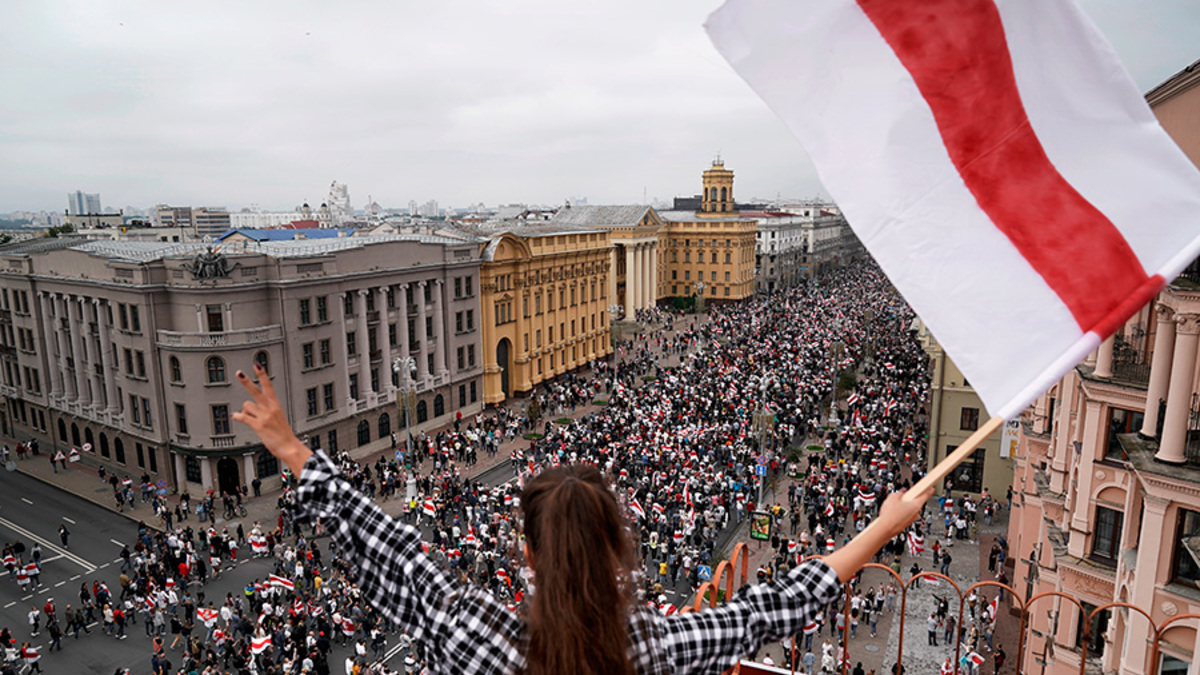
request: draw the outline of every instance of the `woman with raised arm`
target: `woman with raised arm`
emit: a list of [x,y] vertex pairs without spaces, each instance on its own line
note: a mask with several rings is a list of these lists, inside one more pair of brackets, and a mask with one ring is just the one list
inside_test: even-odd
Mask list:
[[914,521],[925,501],[888,497],[874,523],[842,548],[822,559],[805,562],[770,583],[748,586],[718,608],[664,617],[635,600],[636,555],[617,501],[595,466],[580,464],[546,470],[527,484],[521,497],[526,561],[535,572],[535,588],[521,613],[514,613],[481,589],[459,587],[422,552],[418,530],[391,517],[353,488],[321,451],[312,452],[294,435],[265,370],[255,363],[256,384],[241,370],[236,375],[252,397],[233,418],[251,427],[267,449],[298,476],[297,505],[302,514],[322,520],[338,544],[357,565],[359,587],[372,605],[424,644],[432,673],[507,673],[533,675],[719,673],[768,642],[799,633],[883,545]]

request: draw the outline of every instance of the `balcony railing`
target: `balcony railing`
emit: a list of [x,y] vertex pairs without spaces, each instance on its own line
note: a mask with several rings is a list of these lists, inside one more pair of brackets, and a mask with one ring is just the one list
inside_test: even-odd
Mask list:
[[158,330],[158,342],[160,346],[167,347],[198,348],[214,348],[246,346],[269,342],[282,339],[283,335],[281,325],[271,325],[266,327],[233,331],[209,333],[205,332],[181,332]]
[[[1142,638],[1136,616],[1148,622],[1146,663],[1120,664],[1138,672],[1146,672],[1145,664],[1159,664],[1164,636],[1174,628],[1196,629],[1200,623],[1200,614],[1178,613],[1158,623],[1147,610],[1128,603],[1110,602],[1095,607],[1070,595],[1056,591],[1033,593],[1036,578],[1027,578],[1023,595],[1012,586],[985,580],[964,588],[938,572],[923,572],[906,580],[882,564],[868,563],[859,574],[861,589],[847,582],[836,607],[846,618],[842,629],[825,626],[785,641],[784,662],[768,668],[744,662],[725,673],[804,672],[803,657],[808,641],[817,657],[817,671],[821,672],[820,642],[812,633],[827,635],[835,639],[835,672],[848,675],[859,661],[878,673],[939,673],[946,658],[950,659],[953,673],[977,675],[994,672],[982,627],[984,613],[995,607],[995,633],[1005,632],[1011,639],[1015,633],[1016,649],[1008,652],[1003,673],[1088,672],[1115,672],[1121,668],[1104,666],[1102,658],[1124,659],[1118,640],[1109,637],[1123,636],[1130,645]],[[851,627],[851,601],[855,594],[879,584],[890,582],[898,589],[889,640],[881,656],[877,646],[858,646]],[[712,580],[700,586],[691,605],[678,610],[682,613],[713,609],[748,583],[749,547],[739,542],[729,560],[722,561],[713,569]],[[947,616],[954,617],[957,634],[952,644],[942,642],[944,629],[940,624],[935,633],[941,646],[927,647],[926,632],[931,598],[943,598],[948,604]],[[968,644],[970,627],[978,622],[981,626],[974,645]],[[973,609],[966,600],[973,593],[979,598]],[[979,656],[978,665],[971,665],[970,655]]]
[[1138,326],[1133,333],[1124,337],[1118,335],[1114,337],[1113,354],[1113,378],[1119,380],[1143,386],[1148,384],[1151,366],[1145,359],[1145,332]]

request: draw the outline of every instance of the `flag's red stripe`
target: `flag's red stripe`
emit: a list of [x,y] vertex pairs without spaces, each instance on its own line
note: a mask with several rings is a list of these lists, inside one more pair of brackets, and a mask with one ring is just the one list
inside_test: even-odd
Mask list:
[[1082,329],[1106,335],[1113,327],[1112,312],[1127,296],[1145,288],[1150,279],[1130,246],[1112,223],[1069,184],[1049,160],[1028,119],[1017,87],[1001,17],[993,0],[858,0],[858,3],[909,72],[930,107],[950,157],[980,207],[1066,305]]

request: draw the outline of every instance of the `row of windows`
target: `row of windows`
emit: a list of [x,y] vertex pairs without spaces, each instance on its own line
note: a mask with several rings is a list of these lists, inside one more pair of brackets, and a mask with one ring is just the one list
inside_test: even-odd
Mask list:
[[[686,286],[678,286],[673,284],[671,287],[671,296],[680,296],[681,290],[682,288],[682,293],[690,295],[696,293],[697,289]],[[731,286],[724,286],[723,296],[731,296]],[[710,289],[708,296],[717,295],[715,289]]]
[[[4,362],[5,370],[4,372],[5,384],[12,386],[19,387],[23,386],[26,390],[36,394],[40,394],[41,390],[40,370],[26,366],[22,367],[22,371],[17,370],[17,366],[7,359]],[[23,371],[24,377],[23,383],[19,375]]]
[[306,390],[306,408],[308,417],[314,417],[319,414],[323,403],[323,411],[327,413],[335,410],[336,408],[333,383],[326,383],[320,387],[320,396],[318,396],[318,387],[313,387]]
[[[206,381],[210,384],[219,384],[227,382],[227,372],[225,360],[218,356],[211,356],[205,361]],[[125,349],[126,367],[126,372],[129,376],[134,374],[132,363],[136,363],[136,369],[137,377],[145,378],[145,360],[143,352],[139,351],[133,352],[129,349]],[[168,360],[168,366],[170,381],[175,384],[183,384],[183,374],[180,360],[175,356],[171,356]],[[254,357],[254,362],[262,367],[264,371],[269,371],[269,362],[267,353],[259,350]]]
[[[684,270],[684,281],[691,281],[691,270]],[[678,281],[678,270],[671,270],[671,277],[672,281]],[[714,270],[711,273],[711,281],[715,283],[718,279],[718,272]],[[724,274],[724,282],[731,282],[731,272],[727,271]],[[697,272],[697,280],[702,281],[704,280],[704,273],[702,270]]]
[[[85,427],[82,437],[78,425],[73,422],[70,426],[70,437],[64,420],[59,418],[57,428],[60,442],[64,444],[70,443],[76,447],[80,447],[86,443],[99,451],[100,456],[106,459],[114,459],[117,463],[125,465],[127,461],[124,443],[120,437],[115,437],[111,446],[107,433],[100,432],[98,445],[91,428]],[[157,454],[153,447],[137,442],[135,446],[135,453],[137,466],[155,473],[158,471]]]
[[[684,251],[684,262],[688,263],[692,262],[692,256],[690,251]],[[673,250],[671,253],[671,263],[678,263],[678,251]],[[704,263],[704,256],[703,252],[697,252],[696,259],[697,263]],[[731,253],[727,252],[724,255],[724,263],[728,264],[732,262]],[[711,253],[711,263],[718,263],[718,255],[715,251]]]
[[12,290],[12,303],[10,306],[9,295],[9,289],[3,288],[3,307],[11,310],[19,314],[31,314],[27,290]]

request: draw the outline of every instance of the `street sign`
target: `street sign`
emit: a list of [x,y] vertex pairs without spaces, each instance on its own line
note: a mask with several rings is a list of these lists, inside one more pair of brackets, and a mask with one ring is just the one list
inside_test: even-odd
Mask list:
[[759,465],[764,465],[767,463],[767,459],[765,455],[761,454],[757,456],[756,460]]
[[773,521],[773,517],[768,512],[757,511],[751,515],[750,530],[750,535],[752,539],[762,541],[770,540]]
[[712,570],[711,566],[703,565],[699,565],[697,569],[698,571],[698,576],[699,580],[704,581],[711,581],[712,575]]
[[168,485],[166,479],[160,479],[155,482],[157,496],[163,496],[167,495],[168,491]]
[[762,477],[766,477],[766,466],[762,464],[756,465],[756,475]]

